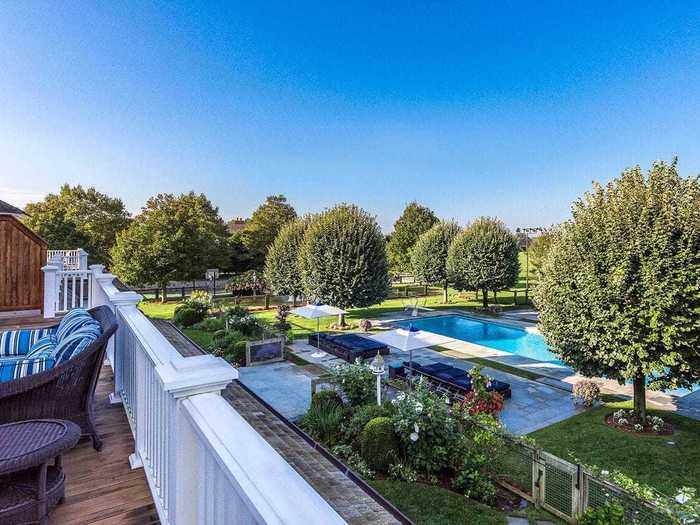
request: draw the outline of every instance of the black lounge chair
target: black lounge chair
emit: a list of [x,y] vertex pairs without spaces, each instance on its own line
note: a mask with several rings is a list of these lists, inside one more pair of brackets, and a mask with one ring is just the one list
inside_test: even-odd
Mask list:
[[344,360],[350,363],[354,363],[356,359],[364,359],[371,358],[379,352],[382,356],[390,353],[388,346],[368,338],[352,333],[335,335],[331,335],[323,333],[318,334],[314,333],[309,335],[308,342],[309,344]]
[[[446,386],[465,394],[472,390],[471,379],[467,371],[442,363],[434,363],[427,365],[422,365],[413,361],[411,368],[411,362],[403,361],[403,370],[398,371],[399,375],[405,375],[407,369],[412,369],[414,374],[422,375],[439,385]],[[502,395],[504,399],[509,399],[512,395],[511,386],[507,383],[493,379],[487,385],[487,391],[495,391]]]

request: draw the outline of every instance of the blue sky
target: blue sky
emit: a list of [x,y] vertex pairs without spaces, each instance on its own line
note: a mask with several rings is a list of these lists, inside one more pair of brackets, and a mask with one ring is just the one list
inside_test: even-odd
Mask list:
[[414,198],[434,209],[440,216],[465,222],[478,215],[497,215],[513,227],[552,224],[568,217],[570,202],[589,188],[592,180],[606,181],[628,166],[679,155],[682,174],[700,174],[700,3],[579,2],[483,3],[344,2],[294,3],[261,2],[189,3],[112,2],[1,2],[0,9],[0,198],[20,205],[66,183],[91,185],[121,198],[133,212],[153,193],[195,190],[207,193],[225,218],[248,214],[270,193],[284,193],[300,212],[317,211],[340,201],[355,202],[375,214],[387,232],[406,203]]

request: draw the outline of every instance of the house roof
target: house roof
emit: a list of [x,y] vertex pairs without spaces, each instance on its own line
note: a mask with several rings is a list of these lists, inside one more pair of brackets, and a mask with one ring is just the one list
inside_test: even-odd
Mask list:
[[20,209],[7,203],[4,201],[0,200],[0,214],[21,215],[25,215],[25,213]]

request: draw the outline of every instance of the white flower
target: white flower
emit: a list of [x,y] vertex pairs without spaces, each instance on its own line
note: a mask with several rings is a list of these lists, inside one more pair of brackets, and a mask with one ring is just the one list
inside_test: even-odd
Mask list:
[[602,469],[601,474],[605,476],[609,475],[609,471],[607,470],[603,470]]
[[418,433],[420,429],[419,428],[418,424],[416,423],[414,423],[414,430],[417,434]]
[[637,432],[639,432],[643,431],[643,426],[640,424],[635,424],[634,426],[634,430]]
[[415,405],[415,411],[419,414],[421,414],[423,410],[423,406],[420,402],[416,402]]
[[690,496],[687,495],[683,490],[679,490],[679,491],[675,498],[678,503],[682,505],[686,503],[690,500]]
[[414,432],[410,434],[410,437],[411,441],[415,442],[418,440],[419,436],[417,432]]
[[396,398],[398,401],[402,401],[405,399],[406,395],[404,392],[399,392],[396,397]]
[[620,418],[619,420],[618,418],[618,424],[622,425],[626,425],[628,424],[628,420],[624,418]]

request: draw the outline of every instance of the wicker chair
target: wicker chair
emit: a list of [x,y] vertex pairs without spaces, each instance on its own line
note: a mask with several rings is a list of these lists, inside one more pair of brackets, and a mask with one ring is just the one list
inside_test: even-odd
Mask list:
[[15,380],[0,383],[0,424],[30,419],[64,419],[72,421],[79,425],[83,436],[89,436],[95,449],[99,451],[103,445],[95,429],[93,401],[95,389],[105,355],[107,343],[117,328],[116,318],[107,306],[100,306],[89,310],[92,317],[100,323],[102,335],[78,355],[51,369]]

